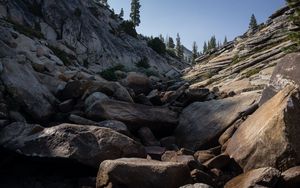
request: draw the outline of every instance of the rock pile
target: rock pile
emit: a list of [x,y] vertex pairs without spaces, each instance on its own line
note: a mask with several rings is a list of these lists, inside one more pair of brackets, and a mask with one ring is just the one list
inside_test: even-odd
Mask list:
[[[197,66],[193,71],[187,72],[186,79],[193,73],[198,77],[208,70],[217,70],[221,73],[207,80],[171,80],[164,77],[149,76],[139,72],[128,72],[116,71],[117,81],[108,81],[94,72],[96,65],[87,68],[80,64],[80,59],[93,45],[98,48],[104,41],[111,48],[119,43],[120,38],[106,39],[107,33],[103,31],[104,38],[100,35],[101,29],[93,34],[97,41],[91,41],[85,30],[94,31],[93,24],[76,28],[78,24],[72,18],[60,23],[59,19],[74,10],[83,21],[95,19],[106,27],[111,25],[105,22],[109,10],[91,1],[73,0],[74,5],[70,5],[67,1],[32,1],[28,0],[18,1],[0,1],[0,17],[12,19],[0,19],[0,187],[22,188],[71,188],[75,187],[120,188],[160,187],[165,188],[210,188],[214,187],[239,188],[262,187],[300,187],[300,143],[298,137],[300,133],[299,120],[300,109],[299,72],[299,53],[285,54],[278,51],[279,47],[291,45],[291,41],[286,41],[284,29],[289,23],[286,19],[291,10],[286,8],[271,16],[271,20],[255,34],[246,35],[221,49],[214,58],[202,57],[198,61],[209,61]],[[267,75],[242,79],[243,71],[260,67]],[[36,22],[41,25],[41,30],[46,39],[38,38],[39,34],[21,26],[31,25]],[[134,50],[140,47],[141,42],[121,34]],[[170,66],[159,57],[156,63],[162,63],[159,68],[166,75]],[[140,52],[150,56],[158,56],[144,47]],[[240,61],[232,64],[233,52],[238,52]],[[131,52],[120,57],[127,61],[127,57],[137,57]],[[117,23],[110,18],[112,31],[116,28]],[[91,59],[98,59],[97,52],[91,51]],[[124,52],[126,47],[119,46],[117,54]],[[73,64],[68,66],[62,63],[74,59]],[[62,51],[66,52],[68,57],[58,56]],[[30,5],[40,6],[39,12]],[[82,36],[76,34],[77,29],[83,32]],[[83,6],[79,15],[78,3]],[[50,48],[48,44],[56,44],[56,48]],[[105,57],[115,51],[103,53]],[[277,65],[274,71],[268,68]],[[73,38],[74,34],[83,38]],[[267,82],[269,87],[262,88]],[[257,83],[255,87],[250,81]]]

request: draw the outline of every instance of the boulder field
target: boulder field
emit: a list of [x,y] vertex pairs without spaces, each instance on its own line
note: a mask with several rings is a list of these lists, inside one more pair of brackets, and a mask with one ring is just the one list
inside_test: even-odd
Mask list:
[[[0,0],[0,187],[7,188],[187,188],[251,188],[255,187],[274,188],[300,188],[300,127],[299,52],[290,53],[282,50],[295,45],[287,36],[295,27],[288,18],[295,11],[287,6],[270,16],[268,22],[261,25],[255,30],[251,30],[223,46],[200,56],[196,64],[187,68],[186,64],[166,55],[160,55],[147,46],[144,38],[130,36],[122,27],[124,21],[108,8],[92,0],[71,0],[67,1],[53,0],[34,1],[30,0]],[[137,63],[146,57],[150,68],[137,67]]]

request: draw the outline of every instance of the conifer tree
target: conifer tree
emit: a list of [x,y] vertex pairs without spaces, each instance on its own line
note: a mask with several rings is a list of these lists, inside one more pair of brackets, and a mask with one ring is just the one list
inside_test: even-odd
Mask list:
[[208,50],[208,47],[206,42],[205,41],[203,47],[203,51],[204,55]]
[[131,20],[134,24],[135,26],[139,26],[140,22],[140,10],[141,6],[139,0],[132,0],[131,3],[131,11],[130,16]]
[[183,54],[183,47],[181,43],[181,39],[179,33],[177,33],[176,44],[176,51],[177,57],[181,60],[183,60],[184,59]]
[[169,37],[168,44],[167,48],[168,47],[170,49],[174,49],[175,48],[175,44],[173,38],[171,37]]
[[159,36],[159,38],[164,44],[165,40],[164,42],[164,38],[161,33]]
[[124,9],[122,7],[119,15],[120,18],[123,18],[124,16]]
[[223,45],[226,45],[228,42],[227,37],[226,35],[223,43]]
[[197,59],[198,53],[198,47],[196,42],[194,40],[192,48],[192,62],[194,65],[195,62],[196,57]]
[[253,29],[253,30],[257,28],[258,24],[257,26],[257,21],[255,16],[256,15],[252,14],[249,25],[249,29]]

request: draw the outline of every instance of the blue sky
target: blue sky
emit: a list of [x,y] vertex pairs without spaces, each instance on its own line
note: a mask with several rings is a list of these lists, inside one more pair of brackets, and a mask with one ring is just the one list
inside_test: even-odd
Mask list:
[[[137,30],[140,33],[147,36],[158,36],[159,34],[168,35],[175,38],[177,33],[179,33],[183,44],[190,49],[194,40],[196,42],[201,50],[204,42],[204,41],[208,40],[212,35],[216,36],[218,40],[223,41],[226,34],[229,41],[242,34],[247,30],[251,14],[254,13],[259,23],[265,22],[274,11],[285,5],[285,0],[140,0],[142,6],[141,9],[141,23]],[[125,19],[129,19],[130,7],[131,0],[107,0],[112,8],[114,8],[115,12],[119,13],[120,9],[124,7],[125,15]]]

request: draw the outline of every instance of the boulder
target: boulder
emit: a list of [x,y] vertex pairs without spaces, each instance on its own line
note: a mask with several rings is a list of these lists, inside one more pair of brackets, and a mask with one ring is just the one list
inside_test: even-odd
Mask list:
[[197,183],[195,184],[191,184],[179,187],[182,188],[214,188],[212,186],[205,184],[201,183]]
[[255,93],[250,93],[246,94],[243,94],[239,96],[225,99],[221,100],[215,100],[204,102],[196,102],[190,105],[184,109],[180,117],[179,124],[175,131],[175,135],[177,139],[178,144],[183,147],[191,149],[196,150],[200,148],[207,147],[217,142],[217,137],[221,135],[224,131],[236,121],[242,117],[243,113],[253,106],[259,98],[259,94]]
[[146,157],[145,149],[142,145],[129,138],[110,129],[91,126],[86,126],[67,124],[63,124],[48,128],[44,128],[39,125],[28,124],[24,123],[13,123],[3,128],[0,133],[0,146],[27,156],[46,158],[63,158],[73,160],[92,167],[97,168],[102,161],[109,159],[115,159],[123,157]]
[[260,102],[260,106],[261,105],[270,99],[274,96],[281,90],[285,88],[288,84],[292,84],[300,86],[300,67],[299,63],[300,59],[300,54],[298,53],[294,53],[287,55],[283,58],[280,61],[277,65],[273,72],[272,76],[268,85],[264,91],[263,90],[262,97]]
[[98,173],[97,180],[97,188],[119,187],[142,188],[154,188],[152,187],[161,188],[177,188],[181,186],[186,184],[191,183],[191,179],[188,167],[184,164],[167,162],[161,162],[152,160],[140,159],[133,158],[129,159],[124,158],[122,159],[112,160],[108,160],[101,163]]
[[146,95],[151,91],[153,87],[149,78],[146,76],[142,74],[134,72],[129,72],[127,76],[123,82],[123,83],[125,86],[130,88],[133,89],[136,94],[140,94],[143,93]]
[[18,104],[29,114],[30,114],[32,118],[36,120],[43,121],[49,118],[54,112],[53,104],[54,106],[56,99],[47,88],[40,83],[33,69],[30,65],[25,62],[22,64],[18,63],[16,59],[10,58],[0,59],[0,62],[3,66],[3,70],[0,76],[3,83],[6,87],[7,91],[14,100]]
[[68,99],[70,100],[67,100],[59,104],[59,106],[58,106],[60,111],[66,113],[72,111],[73,108],[75,104],[75,101],[72,99]]
[[264,167],[266,168],[261,168],[250,171],[236,177],[225,184],[224,188],[244,188],[263,187],[271,187],[269,188],[275,187],[276,184],[279,179],[280,175],[280,171],[274,168],[270,167]]
[[101,100],[103,101],[98,101],[93,104],[90,108],[85,111],[88,117],[94,120],[117,120],[125,123],[133,130],[137,130],[142,127],[147,126],[153,131],[157,131],[161,133],[166,132],[171,132],[175,129],[177,122],[177,113],[172,111],[167,108],[161,107],[153,107],[144,105],[128,103],[126,102],[111,100]]
[[287,170],[281,174],[281,178],[277,186],[277,187],[284,188],[299,188],[300,182],[300,166],[296,166],[296,167],[291,168]]
[[147,146],[149,147],[145,147],[146,151],[146,152],[151,158],[152,159],[157,160],[161,160],[162,155],[166,152],[166,148],[157,146]]
[[94,104],[94,102],[99,101],[106,99],[108,99],[108,96],[100,92],[94,92],[96,93],[92,93],[90,96],[85,99],[85,108],[89,108],[90,106]]
[[123,123],[119,121],[113,120],[105,120],[107,121],[103,121],[96,124],[101,127],[109,128],[115,131],[128,136],[130,137],[132,136],[129,130],[128,131],[128,127]]
[[138,132],[139,137],[142,141],[142,143],[146,146],[160,146],[160,142],[157,141],[157,140],[150,129],[147,127],[143,127],[139,129]]
[[300,133],[300,127],[298,126],[300,121],[300,102],[298,89],[293,86],[287,86],[287,87],[262,106],[239,127],[229,142],[227,146],[226,152],[246,171],[257,168],[270,166],[281,170],[285,170],[300,163],[300,141],[298,137]]
[[215,169],[213,168],[221,169],[226,166],[230,163],[230,158],[229,156],[225,154],[221,154],[221,155],[216,156],[210,159],[203,164],[206,166],[210,169]]
[[96,92],[100,92],[105,94],[106,95],[113,97],[119,100],[129,102],[133,102],[133,100],[128,91],[121,85],[117,82],[111,82],[100,80],[95,81],[91,80],[78,80],[74,81],[69,81],[65,86],[60,92],[60,97],[64,100],[72,98],[76,98],[83,97],[83,99],[87,98],[87,97]]
[[189,100],[194,101],[201,101],[205,100],[205,99],[209,94],[210,93],[209,89],[203,88],[188,88],[190,89],[186,90],[186,93],[189,98]]

